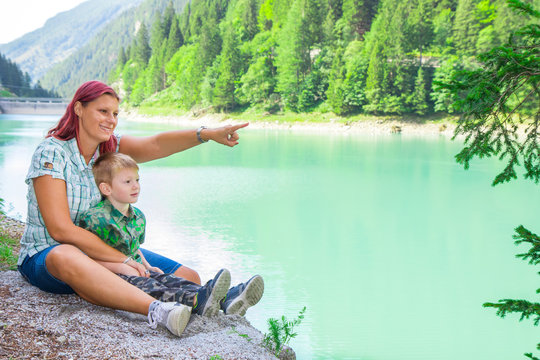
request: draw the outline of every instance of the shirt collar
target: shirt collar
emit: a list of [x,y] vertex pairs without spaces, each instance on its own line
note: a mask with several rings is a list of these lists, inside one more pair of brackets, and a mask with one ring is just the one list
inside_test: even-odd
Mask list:
[[83,156],[80,151],[77,141],[76,137],[66,141],[70,150],[75,163],[80,171],[87,169],[91,169],[95,161],[99,155],[99,146],[96,150],[94,154],[90,160],[88,166],[86,163]]
[[106,197],[103,201],[104,207],[104,209],[110,213],[112,218],[116,221],[120,221],[126,219],[130,220],[136,218],[137,216],[130,203],[128,210],[128,216],[126,216],[112,205],[112,204]]

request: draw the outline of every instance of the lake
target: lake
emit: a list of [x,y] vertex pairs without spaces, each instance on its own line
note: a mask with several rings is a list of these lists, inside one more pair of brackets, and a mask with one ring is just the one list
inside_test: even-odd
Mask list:
[[[524,352],[534,352],[539,341],[538,328],[514,315],[501,319],[495,316],[495,310],[481,307],[484,302],[507,298],[537,300],[538,275],[535,268],[513,256],[529,247],[513,245],[513,229],[521,224],[538,234],[539,186],[521,179],[495,188],[489,185],[502,166],[494,160],[474,161],[467,172],[453,158],[461,145],[442,136],[384,135],[310,134],[285,130],[247,129],[241,130],[241,145],[231,149],[214,143],[205,144],[168,158],[140,165],[141,195],[137,205],[146,215],[148,222],[146,248],[166,254],[199,271],[204,282],[222,267],[229,268],[234,282],[244,281],[257,272],[265,278],[265,293],[261,302],[247,313],[248,320],[263,333],[267,331],[267,319],[284,315],[292,321],[306,305],[305,320],[295,329],[298,335],[291,343],[299,359],[359,359],[502,360],[523,358]],[[26,216],[26,187],[24,179],[34,148],[59,117],[49,116],[0,115],[0,197],[4,198],[8,215],[24,220]],[[175,127],[165,124],[146,124],[121,121],[118,134],[144,135]]]

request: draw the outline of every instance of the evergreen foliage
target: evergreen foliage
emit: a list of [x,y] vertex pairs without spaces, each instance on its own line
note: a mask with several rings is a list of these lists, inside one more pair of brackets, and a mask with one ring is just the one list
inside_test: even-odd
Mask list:
[[[142,42],[143,32],[124,37],[112,53],[119,56],[100,56],[98,68],[108,72],[128,105],[165,104],[187,110],[196,107],[212,108],[218,111],[230,111],[239,107],[274,112],[286,109],[299,112],[308,112],[314,109],[328,109],[342,115],[359,113],[428,115],[437,112],[458,112],[447,89],[433,86],[433,81],[448,80],[456,71],[478,67],[475,57],[486,50],[507,42],[508,30],[515,30],[523,25],[523,20],[511,12],[502,0],[206,0],[187,2],[183,0],[145,0],[128,19],[147,28],[149,36]],[[77,55],[70,68],[80,69],[80,76],[102,79],[107,77],[100,73],[89,77],[83,60]],[[76,73],[70,75],[69,87],[73,87],[75,79],[82,81]],[[61,72],[53,72],[57,78],[64,78]]]
[[134,53],[135,59],[134,57],[135,62],[143,67],[147,65],[151,55],[152,49],[150,48],[148,31],[144,22],[143,21],[140,27],[137,32],[136,40],[134,44],[135,54]]
[[[540,119],[540,12],[530,4],[515,0],[508,0],[509,6],[520,11],[526,25],[512,32],[504,44],[478,56],[475,68],[455,72],[447,83],[437,83],[438,87],[445,89],[454,101],[453,107],[462,114],[455,135],[465,134],[465,145],[461,152],[456,155],[456,160],[468,169],[471,159],[496,156],[506,161],[505,167],[494,179],[493,186],[516,179],[516,167],[522,165],[525,171],[524,177],[538,183],[540,179],[540,157],[538,128]],[[540,303],[525,300],[503,299],[496,303],[487,302],[483,306],[497,308],[497,316],[504,317],[509,313],[521,313],[520,320],[531,318],[536,326],[540,323]],[[540,237],[521,225],[515,229],[514,239],[516,244],[528,243],[531,247],[528,252],[516,255],[532,265],[540,265]],[[484,9],[483,20],[494,15]],[[531,353],[526,353],[527,358],[539,360]],[[540,351],[540,343],[536,346]]]
[[42,87],[39,81],[34,85],[31,84],[30,75],[27,73],[23,73],[17,64],[8,59],[2,54],[0,54],[0,96],[42,97],[57,97],[56,93],[47,90]]

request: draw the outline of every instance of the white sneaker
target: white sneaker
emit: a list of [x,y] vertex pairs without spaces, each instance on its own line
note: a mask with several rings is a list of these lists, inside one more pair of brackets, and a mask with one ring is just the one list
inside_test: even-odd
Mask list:
[[148,316],[148,321],[151,328],[155,329],[158,324],[164,326],[172,333],[177,336],[180,336],[189,322],[191,311],[191,307],[175,302],[166,302],[154,301],[150,306]]

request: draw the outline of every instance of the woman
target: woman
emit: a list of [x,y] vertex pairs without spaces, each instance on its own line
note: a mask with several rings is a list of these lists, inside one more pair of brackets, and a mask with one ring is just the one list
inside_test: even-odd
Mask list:
[[[28,187],[28,217],[25,231],[21,239],[21,247],[18,264],[19,271],[33,285],[47,292],[65,294],[76,293],[84,299],[97,305],[148,315],[150,320],[150,306],[155,299],[125,281],[93,260],[123,263],[142,276],[147,276],[143,265],[128,259],[119,251],[107,245],[92,233],[77,226],[80,215],[100,200],[101,196],[95,184],[91,169],[94,161],[100,153],[118,151],[129,155],[139,163],[165,157],[211,140],[231,147],[237,145],[239,138],[237,131],[248,123],[211,129],[201,127],[197,130],[184,130],[165,132],[147,137],[117,136],[113,134],[118,121],[119,97],[113,89],[99,81],[89,81],[80,86],[59,122],[36,149],[26,180]],[[151,265],[199,284],[200,278],[196,271],[157,254],[143,250],[145,257]]]

